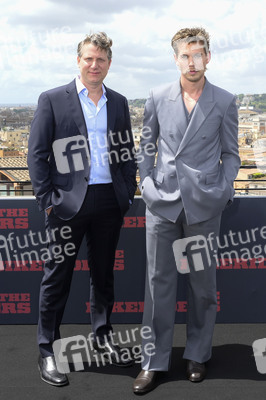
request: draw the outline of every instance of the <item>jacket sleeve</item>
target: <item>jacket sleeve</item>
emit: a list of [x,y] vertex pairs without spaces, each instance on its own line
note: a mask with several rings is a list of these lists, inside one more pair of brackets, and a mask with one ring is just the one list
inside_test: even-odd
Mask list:
[[137,152],[137,159],[140,177],[140,191],[144,179],[148,176],[152,176],[155,162],[155,158],[157,151],[157,141],[159,134],[159,126],[153,95],[151,90],[149,97],[146,102],[145,106],[143,123],[143,127],[141,139],[139,148]]
[[137,167],[135,159],[134,148],[134,142],[132,133],[130,117],[128,103],[126,98],[124,103],[125,115],[125,126],[124,133],[128,136],[129,140],[124,140],[123,150],[128,154],[122,162],[122,172],[127,188],[130,200],[133,201],[136,189],[136,171]]
[[53,191],[53,187],[50,175],[49,159],[52,151],[52,145],[54,129],[54,120],[52,107],[48,95],[44,93],[40,95],[37,108],[31,125],[28,147],[28,166],[29,172],[37,202],[41,211],[51,205],[51,195]]
[[224,115],[221,126],[221,147],[222,145],[221,158],[222,164],[225,176],[229,184],[233,185],[235,179],[238,173],[241,162],[239,155],[238,144],[238,115],[236,103],[234,98],[229,105]]

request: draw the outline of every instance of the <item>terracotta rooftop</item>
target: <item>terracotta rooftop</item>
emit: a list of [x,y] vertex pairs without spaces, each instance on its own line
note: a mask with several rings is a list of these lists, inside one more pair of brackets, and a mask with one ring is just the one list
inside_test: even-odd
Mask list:
[[[27,164],[27,157],[21,157],[17,156],[19,157],[1,157],[0,160],[0,172],[6,176],[6,177],[12,181],[27,181],[31,182],[29,175]],[[25,170],[1,170],[1,167],[13,167],[11,168],[18,167],[24,167],[27,169]]]

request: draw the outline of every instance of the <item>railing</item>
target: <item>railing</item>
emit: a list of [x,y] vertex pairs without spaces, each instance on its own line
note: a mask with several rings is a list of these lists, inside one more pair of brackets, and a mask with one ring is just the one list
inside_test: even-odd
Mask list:
[[[7,187],[0,187],[0,192],[6,192],[9,196],[10,192],[14,192],[16,194],[20,194],[24,195],[24,193],[29,192],[33,195],[33,190],[31,187],[30,189],[22,187],[18,187],[18,188],[14,186],[12,188],[12,185],[20,185],[18,186],[25,185],[31,185],[31,181],[27,180],[26,181],[20,180],[12,180],[8,179],[10,180],[0,180],[0,185],[7,185]],[[0,173],[3,171],[26,171],[29,169],[26,167],[1,167],[0,165]]]
[[[253,191],[265,191],[266,189],[266,184],[265,186],[253,188],[247,187],[249,188],[241,187],[236,187],[236,191],[238,191],[245,190],[246,192]],[[248,182],[259,183],[266,182],[266,179],[258,179],[260,180],[252,179],[237,179],[236,178],[235,183],[240,182]],[[256,165],[241,165],[240,169],[254,169],[259,167]],[[259,168],[260,170],[264,168],[266,172],[266,166],[264,165],[260,165]]]
[[[260,180],[252,179],[235,179],[235,185],[236,193],[239,191],[244,191],[247,193],[250,191],[266,191],[266,179],[258,179]],[[0,188],[0,192],[8,192],[6,193],[14,192],[15,194],[19,193],[30,193],[33,195],[34,193],[32,188],[24,188],[23,185],[31,185],[31,182],[28,180],[25,181],[21,180],[0,180],[0,185],[5,185],[9,186],[5,188],[3,187]],[[250,182],[265,183],[265,186],[253,188],[247,187],[249,188],[243,186],[239,187],[238,184],[240,182]],[[26,171],[29,169],[26,167],[0,167],[0,174],[2,170],[3,171],[19,171],[23,170]],[[253,169],[258,167],[255,165],[244,165],[239,168],[242,169]],[[17,188],[15,187],[11,187],[11,185],[19,185],[22,186]],[[259,166],[260,169],[265,169],[266,172],[266,166]]]

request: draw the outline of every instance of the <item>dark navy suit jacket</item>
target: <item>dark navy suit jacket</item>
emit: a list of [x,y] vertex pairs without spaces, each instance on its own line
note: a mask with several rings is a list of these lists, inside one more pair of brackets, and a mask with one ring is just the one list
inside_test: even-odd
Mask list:
[[[86,125],[76,87],[75,79],[71,83],[45,92],[40,95],[37,108],[32,122],[28,150],[28,167],[34,191],[40,211],[52,205],[55,214],[63,220],[68,220],[75,216],[82,204],[86,194],[90,170],[89,161],[89,152],[90,152]],[[136,185],[136,164],[134,158],[134,149],[128,105],[126,98],[113,90],[106,88],[107,106],[107,134],[110,170],[113,184],[122,215],[127,211],[135,193]],[[65,170],[57,167],[58,160],[52,146],[57,140],[57,144],[62,142],[62,150],[61,159],[73,160],[73,147],[78,152],[78,145],[81,134],[88,147],[85,153],[81,145],[80,152],[88,155],[87,163],[82,157],[84,167],[75,169],[75,164],[66,166]]]

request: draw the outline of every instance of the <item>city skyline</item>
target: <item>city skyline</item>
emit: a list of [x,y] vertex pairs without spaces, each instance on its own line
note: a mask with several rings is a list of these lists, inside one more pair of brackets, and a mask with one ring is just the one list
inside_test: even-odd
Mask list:
[[176,31],[187,26],[202,26],[210,33],[212,59],[208,66],[207,77],[212,83],[236,94],[266,93],[266,77],[264,65],[266,57],[266,47],[264,40],[266,29],[263,22],[264,1],[221,0],[219,3],[208,0],[200,2],[193,0],[189,2],[189,6],[178,0],[114,1],[94,2],[78,0],[70,0],[66,2],[59,0],[42,0],[38,2],[15,0],[11,3],[6,0],[1,0],[2,10],[0,34],[0,81],[1,89],[0,104],[36,104],[40,93],[45,90],[62,85],[72,80],[78,73],[76,58],[76,49],[78,42],[84,38],[85,34],[97,31],[105,31],[113,40],[113,61],[108,75],[105,81],[106,85],[123,94],[129,99],[147,98],[150,88],[179,78],[179,74],[174,62],[173,53],[170,42]]

